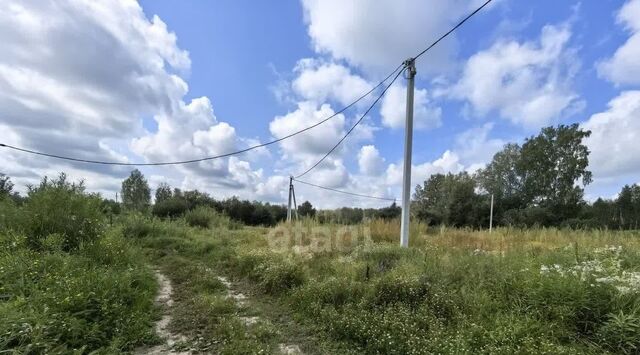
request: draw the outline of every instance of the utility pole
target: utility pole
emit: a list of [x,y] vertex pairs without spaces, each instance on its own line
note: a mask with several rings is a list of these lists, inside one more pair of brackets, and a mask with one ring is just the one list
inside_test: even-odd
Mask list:
[[489,231],[491,234],[492,230],[493,212],[494,199],[494,195],[492,194],[491,194],[490,212],[490,220]]
[[409,238],[410,214],[411,177],[412,144],[413,122],[414,94],[414,84],[416,71],[414,58],[410,58],[405,61],[406,70],[408,77],[406,103],[406,116],[405,131],[404,154],[403,179],[402,202],[401,229],[401,238],[400,243],[402,247],[408,247]]
[[288,202],[287,217],[287,221],[288,223],[291,222],[292,213],[291,209],[292,201],[293,183],[292,185],[293,176],[290,176],[289,192],[288,197]]
[[295,190],[293,185],[291,182],[291,192],[293,199],[293,210],[295,213],[295,219],[298,220],[299,220],[299,215],[298,215],[296,199],[295,194]]

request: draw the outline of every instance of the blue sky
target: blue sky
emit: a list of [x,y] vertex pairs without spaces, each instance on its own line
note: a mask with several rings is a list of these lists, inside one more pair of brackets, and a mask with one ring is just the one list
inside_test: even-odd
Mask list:
[[[8,130],[7,141],[23,147],[92,158],[128,161],[166,161],[218,154],[275,138],[312,124],[340,108],[376,83],[399,63],[422,49],[483,2],[479,1],[324,1],[312,0],[267,2],[243,1],[180,1],[151,0],[139,2],[14,2],[0,19],[0,36],[10,43],[0,61],[1,125]],[[505,142],[521,142],[544,126],[577,122],[596,133],[586,142],[592,152],[593,184],[587,188],[587,198],[612,197],[623,185],[640,182],[640,149],[636,145],[640,111],[640,66],[635,59],[640,53],[640,1],[519,1],[497,0],[418,61],[412,185],[417,185],[433,173],[480,169]],[[198,188],[218,197],[233,196],[277,202],[286,200],[287,175],[303,172],[337,141],[366,108],[370,100],[302,137],[234,158],[194,166],[142,169],[153,187],[162,181],[184,189]],[[304,179],[335,188],[389,197],[399,197],[403,133],[404,79],[400,79],[341,149]],[[48,161],[12,154],[2,156],[5,170],[20,185],[33,182],[43,175],[67,170],[73,178],[85,178],[90,189],[109,195],[115,192],[129,169],[96,167]],[[298,193],[318,206],[381,206],[380,202],[333,195],[300,185]],[[44,53],[42,60],[32,59],[31,53]]]

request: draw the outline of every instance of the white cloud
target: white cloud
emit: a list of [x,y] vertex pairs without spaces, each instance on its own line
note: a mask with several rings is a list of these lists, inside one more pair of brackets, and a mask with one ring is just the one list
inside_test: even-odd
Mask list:
[[598,73],[617,85],[635,85],[640,84],[640,0],[630,0],[621,8],[617,15],[617,22],[623,26],[630,34],[629,39],[620,47],[616,51],[613,56],[598,64]]
[[542,30],[539,41],[520,43],[516,41],[500,39],[488,49],[479,52],[470,57],[465,66],[462,77],[458,83],[448,90],[448,94],[452,97],[469,101],[477,114],[483,116],[495,110],[499,112],[500,116],[516,124],[531,128],[538,128],[582,109],[585,104],[571,88],[572,80],[578,68],[579,59],[575,56],[575,50],[567,47],[572,33],[567,25],[557,26],[547,25]]
[[[156,15],[149,21],[136,1],[95,2],[78,0],[69,2],[45,1],[8,2],[0,14],[0,39],[3,54],[0,58],[0,126],[5,127],[5,141],[22,147],[80,158],[115,161],[156,161],[179,160],[222,153],[244,146],[254,140],[238,137],[233,126],[216,120],[209,99],[205,97],[183,102],[189,86],[180,76],[189,72],[191,63],[188,52],[178,48],[176,35],[168,30],[166,24]],[[46,174],[55,176],[55,171],[66,171],[75,176],[87,176],[87,185],[97,191],[120,188],[116,182],[130,172],[128,168],[90,165],[57,161],[7,152],[0,157],[0,166],[15,179],[17,184],[32,183]],[[262,175],[262,170],[252,170],[248,162],[235,158],[208,162],[176,168],[145,168],[145,173],[184,183],[183,174],[188,174],[194,185],[251,190]],[[157,132],[147,132],[143,127],[143,117],[153,117],[159,126]],[[251,161],[254,154],[264,154],[262,150],[244,157]]]
[[369,175],[378,175],[384,171],[384,158],[380,156],[380,154],[376,147],[372,145],[367,145],[360,148],[358,155],[358,163],[359,169],[362,174]]
[[279,175],[275,175],[267,178],[260,182],[256,186],[256,196],[263,200],[272,201],[276,202],[281,203],[287,199],[288,195],[289,181],[289,177]]
[[[449,29],[453,21],[477,6],[480,1],[440,0],[427,2],[415,0],[376,1],[360,0],[346,1],[334,0],[303,0],[304,15],[315,50],[320,53],[329,53],[333,58],[346,60],[353,65],[376,69],[388,70],[396,66],[406,58],[416,54],[430,42]],[[418,63],[420,72],[426,71],[433,72],[440,70],[448,65],[456,46],[455,33],[425,55],[425,59]],[[430,63],[423,68],[420,63]]]
[[[310,161],[319,157],[333,147],[339,138],[345,134],[343,129],[345,121],[344,115],[339,114],[323,124],[303,133],[280,142],[280,146],[286,158],[295,161]],[[336,113],[332,109],[329,104],[324,104],[318,108],[314,102],[300,102],[296,110],[285,115],[276,117],[270,123],[269,128],[272,135],[277,138],[280,138],[312,125]]]
[[[441,157],[431,162],[427,162],[416,165],[412,165],[411,182],[412,186],[419,184],[421,184],[432,175],[435,174],[457,173],[465,169],[464,167],[460,162],[459,156],[455,153],[448,150],[443,153]],[[403,168],[402,164],[390,164],[387,169],[386,183],[389,185],[402,185],[402,180]]]
[[292,85],[293,91],[306,100],[312,100],[320,104],[324,103],[328,100],[334,100],[345,106],[351,103],[371,89],[372,85],[361,77],[353,74],[347,67],[334,63],[326,63],[318,60],[308,58],[298,61],[294,71],[298,76],[293,80]]
[[594,176],[594,181],[605,179],[619,178],[630,174],[634,176],[636,181],[640,173],[640,146],[638,142],[640,136],[640,91],[625,91],[609,102],[607,111],[594,114],[587,121],[582,124],[582,128],[591,130],[591,136],[584,141],[591,152],[589,158],[589,167]]
[[456,136],[456,151],[460,157],[461,162],[466,166],[468,171],[475,171],[487,164],[492,158],[494,154],[500,150],[507,142],[500,139],[492,138],[488,137],[494,126],[494,123],[488,122],[481,126],[471,128],[461,133]]
[[[380,111],[382,118],[382,122],[384,126],[396,129],[399,128],[404,128],[406,117],[406,87],[399,85],[393,85],[387,91],[383,99]],[[431,101],[425,89],[415,89],[414,94],[414,129],[429,129],[438,127],[442,124],[441,120],[442,110]]]

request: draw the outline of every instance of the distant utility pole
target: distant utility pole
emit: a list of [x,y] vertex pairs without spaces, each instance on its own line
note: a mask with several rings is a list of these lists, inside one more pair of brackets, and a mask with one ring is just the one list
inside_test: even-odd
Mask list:
[[407,84],[406,109],[405,139],[404,146],[403,186],[402,197],[401,233],[400,243],[402,247],[408,247],[409,238],[410,216],[411,177],[412,144],[413,122],[414,94],[414,84],[416,71],[414,58],[408,58],[405,62],[408,83]]
[[491,194],[490,212],[490,220],[489,231],[491,234],[492,230],[493,214],[494,196],[495,195]]
[[292,185],[293,176],[290,176],[289,190],[288,197],[287,219],[287,222],[290,222],[291,220],[292,215],[291,211],[292,199],[293,183]]
[[296,200],[294,187],[292,182],[293,180],[293,176],[290,176],[289,193],[288,201],[287,218],[287,222],[290,222],[292,219],[292,201],[293,203],[293,209],[295,213],[295,217],[297,221],[299,219]]

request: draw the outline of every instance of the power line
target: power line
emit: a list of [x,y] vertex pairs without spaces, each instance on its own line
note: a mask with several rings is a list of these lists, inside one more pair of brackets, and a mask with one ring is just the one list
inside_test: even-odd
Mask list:
[[354,193],[323,186],[299,180],[298,180],[294,178],[293,180],[300,183],[318,188],[349,195],[368,198],[395,202],[397,200],[394,198],[388,198],[376,196]]
[[400,70],[391,81],[385,88],[381,93],[356,122],[338,142],[319,160],[315,164],[309,168],[304,172],[294,177],[296,179],[305,175],[316,167],[333,152],[362,121],[370,111],[385,94],[398,77],[398,76],[404,71]]
[[127,166],[156,166],[177,165],[193,163],[217,159],[240,154],[253,150],[271,145],[292,137],[305,132],[322,124],[344,112],[362,100],[382,85],[392,76],[398,71],[404,64],[400,65],[375,86],[348,105],[326,118],[312,125],[277,139],[236,151],[213,156],[187,160],[164,162],[140,163],[129,163],[109,161],[105,161],[77,158],[37,151],[2,143],[0,143],[0,147],[2,147],[30,154],[71,161],[86,163],[106,165]]
[[457,24],[447,32],[440,37],[430,45],[414,57],[413,59],[417,59],[449,35],[462,25],[473,16],[480,11],[492,1],[493,0],[487,0],[487,1],[463,19]]
[[[106,165],[127,166],[154,166],[177,165],[193,163],[227,157],[243,153],[274,144],[302,133],[314,128],[347,110],[373,92],[383,84],[404,65],[400,64],[397,68],[371,89],[351,103],[332,115],[310,126],[280,138],[267,142],[236,151],[213,156],[187,160],[164,162],[142,163],[128,163],[109,161],[105,161],[77,158],[37,151],[19,147],[3,143],[0,143],[0,147],[2,147],[26,153],[69,161]],[[432,48],[462,25],[473,16],[489,4],[493,0],[488,0],[463,19],[451,29],[414,57],[415,60]],[[391,85],[390,83],[366,112],[337,144],[321,159],[309,169],[295,178],[300,177],[304,175],[321,163],[324,159],[334,151],[362,120],[371,109],[380,99]],[[402,71],[399,71],[391,83],[395,81]]]
[[[337,143],[334,147],[330,150],[317,162],[303,173],[296,176],[296,179],[305,175],[316,167],[334,151],[338,147],[363,119],[366,115],[382,97],[388,89],[402,72],[401,70],[381,94],[367,110],[365,113]],[[432,48],[462,25],[473,16],[480,11],[493,0],[488,0],[463,19],[448,31],[441,36],[425,49],[416,55],[413,59],[417,59]]]

